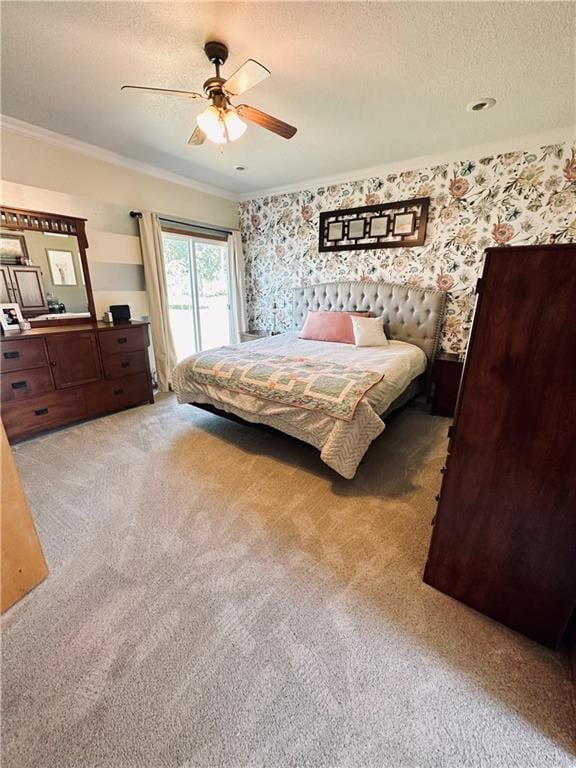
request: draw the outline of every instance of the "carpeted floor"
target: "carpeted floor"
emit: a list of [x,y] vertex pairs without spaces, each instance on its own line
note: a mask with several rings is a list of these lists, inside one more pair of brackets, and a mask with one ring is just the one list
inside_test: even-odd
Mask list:
[[243,427],[164,398],[156,404],[65,430],[16,446],[15,452],[51,570],[48,580],[3,617],[3,768],[206,768],[219,767],[428,768],[533,768],[576,764],[574,699],[568,660],[529,641],[426,586],[421,580],[446,444],[447,421],[414,409],[402,412],[373,446],[354,481],[342,480],[323,465],[314,450],[283,437]]

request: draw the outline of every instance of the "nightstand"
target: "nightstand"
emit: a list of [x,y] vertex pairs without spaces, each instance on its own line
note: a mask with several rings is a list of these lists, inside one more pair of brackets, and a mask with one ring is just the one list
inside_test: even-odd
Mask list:
[[239,337],[240,335],[240,342],[246,342],[255,340],[269,335],[267,331],[252,330],[244,332],[240,332]]
[[463,367],[463,363],[458,354],[440,353],[434,360],[431,377],[432,387],[432,395],[431,414],[452,417],[454,414]]

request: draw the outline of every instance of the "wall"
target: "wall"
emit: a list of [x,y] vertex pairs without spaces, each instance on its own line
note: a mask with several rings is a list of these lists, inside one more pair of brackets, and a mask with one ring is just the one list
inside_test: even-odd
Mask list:
[[237,203],[230,199],[201,191],[64,149],[46,142],[4,129],[2,136],[2,186],[0,201],[5,205],[65,214],[86,218],[89,247],[87,252],[97,313],[100,317],[110,304],[129,303],[134,315],[148,314],[137,222],[129,217],[130,210],[154,210],[163,214],[226,227],[237,227]]
[[[550,234],[557,233],[559,242],[576,241],[576,142],[566,142],[533,149],[439,164],[435,166],[260,198],[240,203],[240,219],[245,251],[249,327],[267,329],[272,327],[272,304],[277,301],[277,327],[290,328],[291,289],[295,286],[345,279],[389,281],[445,290],[449,293],[442,337],[442,349],[458,352],[465,348],[466,335],[461,326],[472,310],[475,283],[482,270],[484,249],[490,246],[547,242]],[[318,252],[318,219],[322,211],[414,198],[431,197],[431,205],[426,242],[423,247],[325,253]]]

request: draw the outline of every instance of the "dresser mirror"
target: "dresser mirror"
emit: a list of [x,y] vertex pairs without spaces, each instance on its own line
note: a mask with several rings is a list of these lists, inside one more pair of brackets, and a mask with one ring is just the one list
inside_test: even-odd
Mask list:
[[21,316],[34,327],[95,321],[95,312],[86,253],[87,244],[84,219],[42,212],[11,208],[1,206],[0,211],[0,304],[18,304]]

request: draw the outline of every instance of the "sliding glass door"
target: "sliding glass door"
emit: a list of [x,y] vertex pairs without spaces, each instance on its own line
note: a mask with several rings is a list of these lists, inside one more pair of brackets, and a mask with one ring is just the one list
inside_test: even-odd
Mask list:
[[230,317],[228,293],[228,248],[225,240],[210,239],[184,233],[165,230],[163,234],[163,244],[166,268],[170,317],[177,355],[179,361],[196,352],[230,343]]

